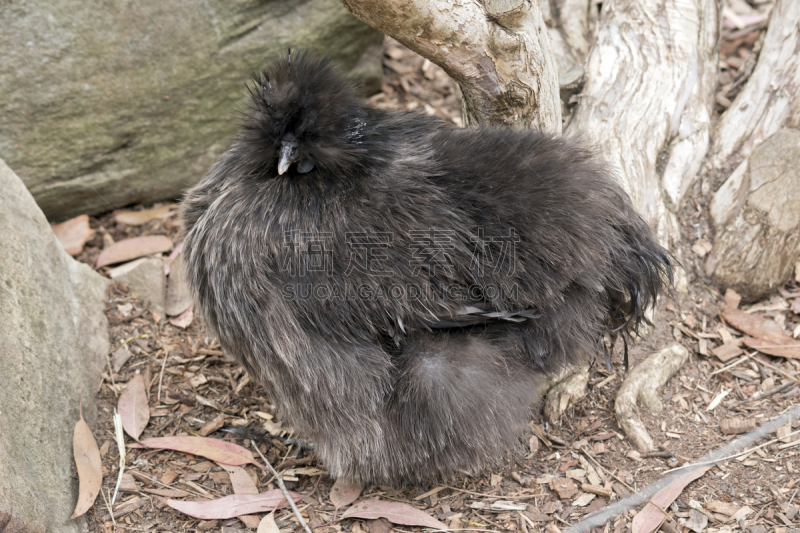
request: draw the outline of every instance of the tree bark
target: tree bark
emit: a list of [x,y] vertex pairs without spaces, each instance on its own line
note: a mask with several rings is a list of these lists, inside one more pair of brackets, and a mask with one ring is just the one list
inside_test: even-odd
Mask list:
[[733,168],[747,158],[756,146],[774,134],[781,127],[797,129],[800,125],[800,39],[800,3],[796,0],[777,0],[756,67],[744,88],[724,114],[716,132],[709,163],[713,168]]
[[388,0],[381,2],[366,0],[341,0],[346,8],[358,18],[385,33],[443,68],[460,86],[463,95],[465,124],[485,124],[535,128],[559,133],[561,129],[561,112],[556,64],[548,34],[537,2],[530,0]]
[[719,4],[706,0],[613,0],[604,3],[599,25],[597,41],[587,60],[587,80],[569,128],[570,132],[579,132],[598,144],[603,154],[620,174],[619,178],[641,213],[656,231],[662,243],[668,246],[679,239],[679,229],[675,213],[686,191],[699,170],[709,147],[712,105],[718,67]]

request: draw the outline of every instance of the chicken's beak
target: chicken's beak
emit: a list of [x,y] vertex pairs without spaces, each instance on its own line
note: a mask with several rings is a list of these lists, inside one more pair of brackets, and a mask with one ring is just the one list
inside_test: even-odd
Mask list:
[[291,141],[283,141],[279,152],[278,173],[280,175],[284,174],[288,169],[292,163],[296,162],[298,158],[298,143],[293,140]]

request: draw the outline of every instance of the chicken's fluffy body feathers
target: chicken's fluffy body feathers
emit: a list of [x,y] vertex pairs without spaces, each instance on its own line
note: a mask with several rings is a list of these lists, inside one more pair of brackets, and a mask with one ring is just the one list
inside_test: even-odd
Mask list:
[[362,482],[417,482],[480,469],[498,460],[518,438],[539,395],[541,373],[551,373],[594,352],[602,335],[613,329],[634,331],[671,276],[672,261],[602,163],[580,143],[534,131],[457,129],[423,114],[378,110],[366,106],[325,60],[303,57],[279,63],[256,80],[251,111],[232,147],[187,195],[181,208],[186,234],[183,250],[189,282],[205,318],[225,350],[262,381],[282,413],[294,427],[317,443],[317,452],[333,477]]

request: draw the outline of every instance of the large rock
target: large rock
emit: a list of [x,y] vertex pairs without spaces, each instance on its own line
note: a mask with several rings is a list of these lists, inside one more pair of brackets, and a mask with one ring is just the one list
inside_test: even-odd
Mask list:
[[713,248],[706,262],[706,271],[720,286],[733,288],[747,300],[752,301],[763,297],[788,280],[800,253],[800,131],[783,128],[779,130],[754,149],[750,157],[739,166],[713,196],[710,209],[716,234]]
[[76,502],[78,485],[72,450],[72,431],[78,416],[78,401],[83,394],[84,415],[90,422],[96,412],[92,401],[97,390],[109,347],[104,301],[107,281],[91,269],[68,256],[56,239],[42,212],[20,179],[0,159],[0,532],[76,532],[84,528],[83,519],[68,521]]
[[236,112],[244,107],[248,77],[291,48],[296,52],[308,48],[326,54],[354,74],[362,84],[380,84],[380,34],[352,17],[336,0],[209,0],[167,0],[159,2],[110,2],[71,0],[34,1],[5,3],[0,11],[0,47],[3,65],[0,71],[0,155],[21,177],[47,216],[57,219],[84,213],[100,213],[122,205],[174,197],[202,176],[232,137],[238,120]]

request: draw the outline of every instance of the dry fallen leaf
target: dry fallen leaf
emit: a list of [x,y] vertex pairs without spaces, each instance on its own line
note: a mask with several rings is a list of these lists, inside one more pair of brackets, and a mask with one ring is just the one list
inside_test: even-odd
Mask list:
[[258,526],[256,533],[281,533],[275,521],[274,517],[274,513],[269,513],[262,518]]
[[123,428],[134,440],[138,440],[143,430],[149,421],[150,412],[145,388],[144,377],[140,374],[136,374],[128,383],[126,387],[120,395],[118,402],[118,410],[122,422]]
[[[257,494],[236,494],[213,500],[191,501],[185,501],[167,500],[166,503],[171,507],[192,517],[208,520],[213,519],[225,519],[238,517],[244,515],[271,511],[275,509],[289,506],[280,488]],[[300,500],[303,495],[289,491],[290,496],[296,502]]]
[[152,220],[163,217],[168,215],[172,209],[177,208],[176,204],[167,204],[139,211],[127,210],[114,211],[115,220],[122,223],[136,226],[144,224]]
[[52,225],[52,229],[65,251],[72,256],[78,255],[83,249],[86,242],[93,237],[95,231],[90,228],[88,216],[84,214],[56,225]]
[[102,483],[102,464],[99,449],[88,425],[82,417],[82,400],[80,410],[80,418],[74,427],[73,442],[73,451],[78,473],[79,483],[79,491],[78,500],[74,511],[70,519],[76,518],[84,514],[93,504],[100,491]]
[[346,483],[340,480],[337,480],[331,489],[329,498],[336,509],[346,506],[357,500],[363,489],[363,484],[352,484]]
[[216,462],[228,465],[240,466],[246,464],[252,464],[261,467],[255,460],[252,452],[238,445],[223,440],[205,437],[181,436],[174,437],[159,437],[144,440],[137,444],[130,445],[131,448],[142,448],[167,449],[201,456]]
[[132,260],[147,255],[169,251],[173,248],[173,243],[169,238],[163,235],[147,235],[118,241],[102,251],[97,260],[96,267],[99,268],[108,265]]
[[252,479],[246,471],[241,467],[216,463],[228,473],[234,493],[237,494],[257,494],[258,490]]
[[749,347],[755,349],[763,353],[774,356],[796,359],[800,359],[800,343],[794,339],[790,339],[792,344],[774,342],[770,340],[761,339],[757,339],[750,337],[744,337],[743,342]]
[[780,325],[775,321],[753,314],[748,314],[738,310],[729,307],[720,312],[727,322],[739,330],[758,339],[762,339],[783,345],[795,345],[800,346],[800,341],[797,341],[786,335]]
[[372,519],[385,518],[394,524],[426,527],[435,529],[446,530],[448,529],[446,525],[430,516],[422,511],[407,504],[396,502],[373,499],[357,503],[348,509],[343,513],[342,518],[355,518]]
[[188,309],[181,314],[173,317],[169,317],[169,322],[175,326],[184,329],[188,327],[193,321],[193,305],[190,305]]
[[666,513],[661,509],[667,509],[689,483],[700,477],[714,465],[708,465],[706,466],[689,469],[655,494],[648,502],[643,509],[636,514],[633,519],[631,528],[633,533],[649,533],[658,529],[666,518]]
[[730,288],[728,288],[725,293],[724,298],[726,304],[729,308],[736,309],[738,308],[741,301],[741,296],[737,292]]

